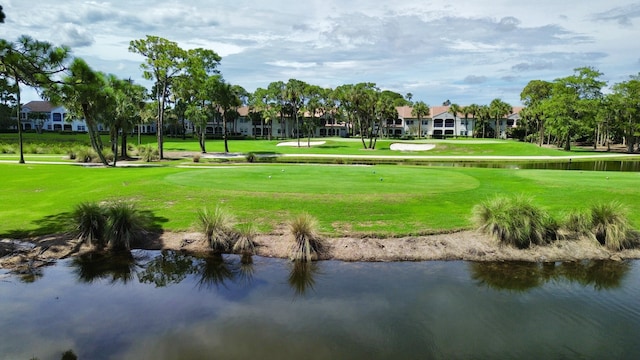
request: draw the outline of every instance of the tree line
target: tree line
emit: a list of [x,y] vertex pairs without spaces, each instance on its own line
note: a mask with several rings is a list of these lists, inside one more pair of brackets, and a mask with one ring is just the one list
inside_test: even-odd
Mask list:
[[575,68],[572,75],[551,81],[533,80],[528,83],[521,93],[521,99],[526,106],[520,113],[521,120],[518,135],[521,139],[536,142],[541,146],[545,144],[554,144],[570,151],[572,142],[579,141],[592,144],[594,148],[601,146],[609,150],[612,143],[624,144],[630,153],[636,151],[640,126],[640,74],[630,76],[628,80],[613,84],[609,92],[605,93],[606,82],[602,79],[603,73],[592,67]]

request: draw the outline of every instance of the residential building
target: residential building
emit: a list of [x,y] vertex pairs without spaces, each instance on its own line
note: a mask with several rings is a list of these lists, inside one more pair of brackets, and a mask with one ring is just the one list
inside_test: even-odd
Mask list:
[[84,120],[69,119],[67,110],[60,106],[55,106],[47,101],[31,101],[21,107],[20,122],[23,130],[50,131],[58,131],[81,132],[86,131],[86,124]]
[[[408,106],[396,107],[399,116],[395,119],[388,119],[381,124],[380,135],[386,137],[416,137],[431,138],[454,137],[472,137],[478,119],[460,113],[454,114],[449,111],[450,106],[432,106],[428,115],[420,119],[412,114],[412,107]],[[69,119],[66,109],[60,106],[56,107],[45,101],[32,101],[22,106],[21,119],[23,130],[52,131],[66,131],[81,132],[86,131],[86,124],[84,120]],[[262,137],[289,138],[296,137],[296,124],[291,117],[275,118],[267,123],[258,117],[251,116],[250,107],[244,106],[237,109],[237,114],[227,122],[228,134],[235,136]],[[347,137],[352,131],[347,123],[329,114],[318,114],[314,118],[315,127],[312,134],[313,137]],[[499,137],[506,138],[509,128],[516,127],[520,118],[519,113],[523,107],[513,107],[511,114],[498,121]],[[223,136],[223,119],[219,116],[207,123],[205,131],[208,136]],[[132,131],[136,133],[139,127],[141,133],[151,134],[156,132],[156,123],[141,124]],[[299,119],[299,125],[303,136],[307,136],[303,124],[311,119],[308,113]],[[193,134],[197,128],[188,119],[185,123],[186,134]],[[495,121],[491,120],[487,123],[491,128],[495,128]],[[107,129],[99,124],[99,131]]]

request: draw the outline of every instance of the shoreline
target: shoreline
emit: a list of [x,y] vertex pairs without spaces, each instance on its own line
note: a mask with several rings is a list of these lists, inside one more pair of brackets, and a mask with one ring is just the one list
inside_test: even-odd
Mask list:
[[[473,230],[432,235],[397,237],[399,238],[349,237],[323,238],[327,251],[319,260],[332,260],[354,262],[432,261],[452,261],[499,262],[511,261],[528,262],[567,262],[587,260],[607,260],[620,261],[630,259],[640,259],[640,249],[626,249],[618,251],[611,251],[600,245],[596,240],[587,238],[560,240],[548,245],[519,249],[500,244],[489,236]],[[0,268],[18,274],[22,274],[54,263],[58,260],[82,254],[92,250],[90,246],[82,244],[70,234],[53,234],[23,240],[7,239],[0,240]],[[202,235],[197,232],[164,232],[159,234],[151,234],[144,242],[132,244],[132,249],[182,251],[196,254],[210,251]],[[265,257],[288,258],[289,250],[293,241],[287,233],[279,232],[255,236],[256,255]]]

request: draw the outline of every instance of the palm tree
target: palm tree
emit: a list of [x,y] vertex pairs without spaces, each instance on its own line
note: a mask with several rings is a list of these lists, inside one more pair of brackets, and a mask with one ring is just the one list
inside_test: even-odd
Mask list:
[[[467,116],[470,115],[474,119],[475,119],[479,109],[479,105],[475,104],[471,104],[465,107],[464,107],[463,111],[465,115],[465,125],[468,126],[468,120]],[[468,127],[467,130],[468,132]]]
[[422,101],[417,101],[414,105],[412,109],[411,115],[417,118],[418,120],[418,137],[420,137],[422,133],[421,132],[421,128],[422,118],[430,115],[430,107],[426,103]]
[[454,103],[450,105],[449,112],[453,115],[454,119],[454,136],[458,137],[456,136],[458,135],[457,128],[457,114],[462,112],[462,110],[461,106],[455,103]]
[[495,136],[497,138],[501,136],[500,119],[504,118],[512,113],[512,106],[498,98],[492,100],[489,106],[490,112],[492,117],[494,117],[496,126],[495,131],[496,131]]

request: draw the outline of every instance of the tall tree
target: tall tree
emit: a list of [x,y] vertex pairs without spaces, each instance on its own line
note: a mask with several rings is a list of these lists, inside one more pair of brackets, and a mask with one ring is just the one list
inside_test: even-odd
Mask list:
[[169,92],[171,81],[183,71],[186,65],[187,56],[187,52],[179,47],[176,43],[160,37],[148,35],[145,39],[133,40],[129,44],[129,52],[138,53],[146,58],[145,62],[140,65],[143,70],[143,75],[145,79],[156,81],[156,95],[158,100],[157,133],[157,140],[160,160],[164,158],[163,147],[164,115],[166,102]]
[[108,91],[108,95],[112,97],[113,111],[109,119],[109,126],[112,139],[112,148],[114,156],[114,167],[118,157],[118,134],[122,134],[121,154],[120,155],[123,159],[127,159],[127,142],[128,134],[141,120],[141,111],[145,106],[146,88],[141,85],[136,84],[130,79],[119,79],[112,75],[107,77],[108,83],[108,87],[104,90]]
[[610,97],[612,105],[609,109],[614,111],[616,119],[623,131],[627,148],[627,152],[632,153],[640,130],[640,73],[635,76],[631,76],[629,80],[614,84],[613,88],[613,92]]
[[422,135],[421,125],[422,123],[422,119],[429,116],[430,114],[430,107],[423,101],[418,101],[413,105],[411,115],[417,118],[418,120],[418,137],[420,138]]
[[538,133],[538,140],[539,146],[543,146],[545,127],[545,116],[542,104],[546,100],[551,96],[552,83],[541,80],[531,80],[521,92],[520,97],[523,103],[528,109],[529,117],[534,119]]
[[23,146],[23,139],[21,119],[21,96],[20,84],[40,89],[47,86],[52,83],[52,78],[66,69],[64,63],[68,60],[69,49],[66,47],[56,47],[49,43],[35,40],[29,36],[23,35],[15,42],[9,42],[0,38],[0,76],[11,79],[14,83],[16,91],[16,112],[20,158],[19,163],[24,163]]
[[276,81],[269,84],[267,88],[267,100],[271,107],[273,107],[279,112],[280,132],[282,137],[286,137],[286,126],[285,122],[286,102],[286,87],[284,82],[280,81]]
[[[473,103],[463,108],[463,110],[465,117],[465,123],[466,131],[468,131],[468,116],[471,115],[471,119],[475,119],[477,114],[479,110],[479,105]],[[472,136],[473,134],[473,128],[472,130]]]
[[599,79],[603,74],[591,67],[574,68],[574,75],[557,79],[553,83],[550,98],[543,102],[543,109],[549,116],[549,122],[558,137],[564,145],[564,149],[569,151],[571,147],[571,141],[575,135],[591,135],[594,125],[598,107],[602,98],[602,89],[607,83]]
[[84,118],[92,147],[97,154],[104,165],[109,165],[103,153],[103,146],[98,129],[98,119],[104,119],[105,111],[109,106],[109,94],[106,90],[108,85],[103,74],[93,71],[83,59],[75,58],[69,67],[69,75],[63,78],[62,83],[54,84],[47,88],[43,93],[44,97],[56,104],[62,104],[68,109],[73,117],[80,118]]
[[501,120],[512,113],[512,106],[498,98],[492,100],[489,106],[489,110],[492,116],[495,120],[495,138],[498,138],[502,136],[502,132],[500,122],[501,124]]
[[454,119],[454,136],[458,137],[457,136],[458,134],[457,124],[457,120],[458,114],[462,112],[462,107],[456,103],[452,103],[449,108],[449,112],[453,115]]
[[221,114],[223,122],[222,131],[223,132],[224,148],[225,153],[229,153],[228,140],[228,121],[230,117],[230,111],[241,105],[241,102],[237,87],[225,82],[224,80],[221,80],[216,83],[211,84],[212,88],[211,89],[213,96],[212,100],[216,104],[217,112]]
[[491,118],[491,112],[489,106],[485,105],[479,105],[476,114],[476,137],[478,137],[478,127],[481,127],[481,132],[482,138],[486,138],[487,134],[487,128],[488,122]]
[[291,115],[295,123],[296,129],[297,146],[300,147],[300,132],[299,115],[298,113],[302,107],[305,103],[305,98],[306,96],[305,91],[307,88],[307,84],[302,81],[295,79],[290,79],[285,85],[285,93],[286,99],[291,109]]

